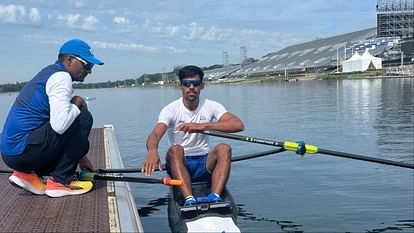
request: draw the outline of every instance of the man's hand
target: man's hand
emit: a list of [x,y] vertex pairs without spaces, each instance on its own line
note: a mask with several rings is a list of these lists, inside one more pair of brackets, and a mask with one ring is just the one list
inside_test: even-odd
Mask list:
[[162,171],[162,167],[161,165],[159,156],[157,151],[154,152],[148,152],[148,154],[141,168],[141,172],[145,173],[145,176],[151,176],[157,166],[159,170]]
[[200,131],[205,130],[205,124],[201,123],[185,123],[178,125],[176,128],[177,131],[181,131],[191,133],[195,133]]
[[78,96],[73,96],[71,100],[71,103],[76,105],[80,110],[82,107],[87,108],[87,106],[86,102],[82,97]]

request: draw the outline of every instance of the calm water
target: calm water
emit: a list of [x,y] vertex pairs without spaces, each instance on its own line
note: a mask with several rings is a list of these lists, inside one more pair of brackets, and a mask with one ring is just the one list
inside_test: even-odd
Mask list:
[[[233,163],[228,187],[239,205],[240,211],[237,223],[243,232],[414,232],[414,206],[413,170],[317,154],[301,157],[292,152],[284,153]],[[328,81],[311,81],[267,84],[207,85],[202,95],[221,102],[231,111],[240,116],[245,123],[246,129],[242,135],[279,140],[303,141],[327,149],[359,154],[409,163],[414,163],[413,133],[414,115],[414,79],[387,79]],[[114,125],[119,147],[126,167],[139,167],[146,156],[145,141],[156,121],[160,108],[180,96],[180,90],[173,88],[132,88],[128,89],[80,90],[74,94],[97,98],[88,104],[95,118],[94,127],[101,127],[108,123]],[[167,205],[168,188],[164,186],[141,184],[132,184],[144,229],[148,232],[168,232]],[[225,142],[233,146],[234,156],[269,150],[268,146],[246,143],[224,139],[212,138],[212,143]],[[1,94],[0,99],[0,123],[2,127],[6,113],[16,95]],[[167,148],[167,143],[164,139],[160,147],[162,157]],[[166,173],[158,173],[155,177],[163,177]]]

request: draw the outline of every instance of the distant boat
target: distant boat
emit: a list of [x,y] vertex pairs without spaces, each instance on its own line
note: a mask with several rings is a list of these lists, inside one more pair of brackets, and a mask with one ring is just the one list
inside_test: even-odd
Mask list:
[[92,100],[96,100],[96,97],[85,97],[85,100],[88,101]]

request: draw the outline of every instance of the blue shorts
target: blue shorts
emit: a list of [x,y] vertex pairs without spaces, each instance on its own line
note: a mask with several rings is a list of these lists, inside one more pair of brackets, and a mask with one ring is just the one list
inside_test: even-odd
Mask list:
[[[204,154],[206,155],[194,156],[187,156],[185,157],[186,163],[187,168],[191,177],[192,181],[209,181],[211,177],[211,173],[207,170],[206,165],[208,154]],[[171,178],[172,174],[171,169],[168,163],[166,165],[167,174],[168,173]]]

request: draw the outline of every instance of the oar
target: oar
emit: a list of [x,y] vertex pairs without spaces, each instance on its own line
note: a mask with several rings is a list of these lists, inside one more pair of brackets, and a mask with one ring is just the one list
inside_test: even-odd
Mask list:
[[[142,169],[138,168],[122,168],[118,169],[97,169],[96,173],[86,170],[81,170],[80,175],[82,175],[82,178],[86,180],[101,179],[96,177],[106,177],[104,179],[111,179],[110,177],[114,177],[113,179],[123,179],[122,182],[126,179],[132,178],[131,182],[137,182],[142,179],[150,179],[148,178],[129,177],[121,176],[124,178],[119,178],[121,175],[116,176],[112,176],[104,175],[106,173],[140,173]],[[283,148],[278,148],[276,149],[268,150],[263,152],[259,152],[238,156],[234,157],[230,160],[233,162],[241,161],[249,159],[256,158],[268,155],[279,153],[285,151]],[[11,174],[14,170],[6,170],[0,169],[0,174],[3,173]],[[162,164],[162,169],[165,170],[165,164]],[[154,171],[160,171],[157,167]],[[160,180],[154,183],[159,183]],[[141,182],[146,183],[147,181]]]
[[221,132],[215,131],[202,131],[201,133],[209,135],[214,136],[225,138],[238,140],[242,141],[273,146],[280,147],[284,149],[284,150],[293,151],[299,154],[303,155],[306,153],[313,154],[317,153],[335,156],[354,159],[383,164],[401,167],[407,168],[414,169],[414,165],[406,163],[394,161],[372,157],[342,152],[324,149],[317,147],[317,146],[305,144],[304,142],[296,142],[286,141],[282,142],[266,139],[257,138]]
[[[79,179],[82,180],[86,180],[90,181],[101,180],[120,181],[129,182],[141,183],[156,184],[162,184],[172,186],[178,186],[182,185],[183,181],[178,179],[162,178],[163,179],[151,178],[133,177],[129,177],[121,175],[111,175],[101,174],[93,172],[91,172],[86,169],[82,169],[80,173],[79,174]],[[3,173],[10,174],[14,171],[10,170],[6,170],[0,169],[0,174]]]
[[170,186],[179,186],[183,184],[183,181],[178,179],[164,178],[160,179],[154,178],[130,177],[121,175],[113,175],[101,174],[93,172],[91,172],[86,169],[82,169],[80,173],[79,174],[79,179],[82,180],[87,180],[91,181],[98,180],[121,181],[128,182],[145,183],[152,184],[162,184]]
[[254,153],[240,156],[234,157],[230,160],[233,162],[235,162],[249,159],[256,158],[268,155],[279,153],[285,151],[283,148],[278,148],[276,149],[269,150],[267,151]]
[[11,170],[6,170],[0,169],[0,173],[3,173],[10,174],[14,172]]
[[[120,168],[118,169],[97,169],[97,173],[101,173],[99,174],[106,173],[139,173],[141,172],[141,168]],[[162,164],[162,169],[165,170],[165,166],[166,165]],[[155,171],[159,171],[158,167],[157,169],[156,167]]]
[[[285,151],[283,148],[277,148],[279,149],[274,149],[262,152],[257,152],[255,153],[238,156],[232,158],[231,161],[234,162],[250,159],[278,153]],[[141,168],[122,168],[118,169],[97,169],[97,173],[101,174],[104,173],[137,173],[141,172]],[[165,170],[165,164],[162,164],[162,169]],[[158,167],[157,169],[156,167],[155,171],[159,171]]]

